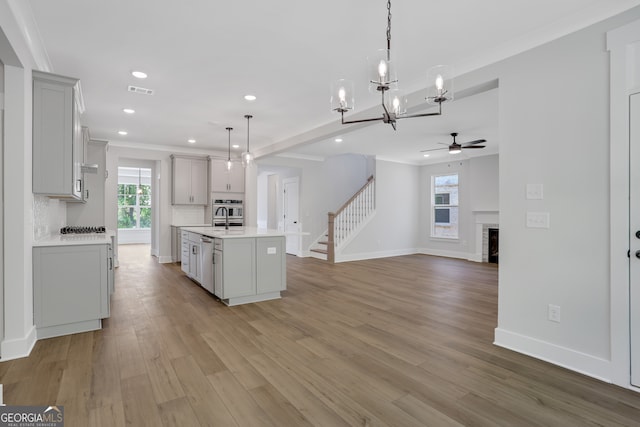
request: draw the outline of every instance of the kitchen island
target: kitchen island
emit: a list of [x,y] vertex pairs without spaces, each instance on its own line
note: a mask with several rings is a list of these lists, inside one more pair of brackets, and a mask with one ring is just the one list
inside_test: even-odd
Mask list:
[[186,269],[183,263],[183,271],[204,288],[219,298],[225,304],[230,306],[281,298],[281,291],[286,290],[286,273],[285,234],[281,231],[248,227],[233,227],[229,230],[219,227],[181,227],[183,242],[188,242],[189,247],[186,252],[190,259]]

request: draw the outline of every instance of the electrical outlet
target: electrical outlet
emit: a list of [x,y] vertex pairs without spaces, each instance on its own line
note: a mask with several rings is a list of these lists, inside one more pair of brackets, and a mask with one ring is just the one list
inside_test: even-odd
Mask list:
[[553,322],[560,323],[561,317],[561,307],[556,305],[550,304],[548,306],[548,320],[552,321]]

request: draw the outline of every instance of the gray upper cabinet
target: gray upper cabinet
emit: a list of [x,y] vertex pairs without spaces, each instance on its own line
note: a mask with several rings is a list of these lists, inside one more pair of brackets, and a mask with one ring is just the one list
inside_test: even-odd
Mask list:
[[172,155],[172,205],[208,205],[208,193],[207,189],[208,181],[207,177],[208,167],[206,158],[198,158]]
[[238,193],[244,193],[245,175],[244,167],[242,165],[239,161],[232,161],[233,165],[231,171],[227,170],[227,160],[222,159],[210,158],[211,182],[211,191],[217,193],[231,192]]
[[82,111],[81,106],[78,79],[37,71],[33,72],[33,193],[67,199],[82,200],[83,190],[82,164],[84,160],[83,135],[79,117]]

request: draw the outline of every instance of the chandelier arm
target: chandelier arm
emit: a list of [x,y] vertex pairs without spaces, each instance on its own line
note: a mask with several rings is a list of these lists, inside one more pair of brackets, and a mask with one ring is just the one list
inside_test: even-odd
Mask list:
[[420,117],[437,116],[442,115],[442,102],[438,103],[438,112],[432,113],[423,113],[419,114],[405,115],[396,117],[397,119],[412,118]]
[[342,124],[351,124],[369,122],[376,121],[380,121],[385,119],[384,115],[383,117],[374,118],[364,119],[351,120],[345,121],[343,116]]

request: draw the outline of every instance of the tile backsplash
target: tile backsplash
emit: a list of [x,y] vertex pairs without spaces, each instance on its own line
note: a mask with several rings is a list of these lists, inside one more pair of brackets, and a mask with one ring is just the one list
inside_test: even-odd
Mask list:
[[55,199],[51,199],[45,196],[33,195],[33,226],[34,240],[39,240],[49,235],[58,233],[61,228],[66,225],[66,202]]

